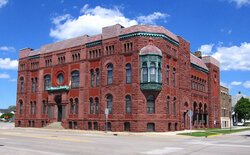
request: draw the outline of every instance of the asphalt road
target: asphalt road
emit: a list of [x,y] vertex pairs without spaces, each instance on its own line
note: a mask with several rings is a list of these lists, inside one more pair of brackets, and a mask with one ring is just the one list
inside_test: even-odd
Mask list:
[[228,155],[250,155],[250,131],[227,135],[204,138],[205,137],[199,138],[182,136],[178,136],[171,134],[159,134],[155,133],[135,134],[122,133],[115,136],[111,133],[82,131],[56,130],[52,130],[28,128],[14,128],[11,125],[0,123],[0,155],[144,155],[150,154],[155,155],[176,154],[174,155],[183,154],[205,155],[209,154]]

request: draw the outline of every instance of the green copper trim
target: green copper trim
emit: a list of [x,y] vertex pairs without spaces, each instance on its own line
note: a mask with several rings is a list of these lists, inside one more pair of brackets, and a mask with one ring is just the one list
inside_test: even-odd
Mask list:
[[40,58],[40,55],[35,55],[33,56],[29,56],[28,58],[29,60],[34,59]]
[[102,40],[98,40],[98,41],[91,42],[86,44],[86,46],[87,48],[95,46],[102,45]]
[[45,89],[50,92],[59,91],[66,91],[70,90],[70,87],[68,86],[59,86],[55,87],[49,87]]
[[203,68],[193,63],[191,63],[191,65],[193,68],[203,72],[208,73],[210,71],[208,70]]
[[123,34],[125,35],[120,35],[119,38],[121,40],[129,38],[141,36],[146,37],[161,38],[162,38],[168,41],[176,46],[179,46],[179,42],[173,39],[166,35],[161,33],[145,32],[133,32],[135,33]]
[[152,82],[149,82],[145,83],[140,83],[140,89],[144,91],[161,91],[162,87],[162,83]]

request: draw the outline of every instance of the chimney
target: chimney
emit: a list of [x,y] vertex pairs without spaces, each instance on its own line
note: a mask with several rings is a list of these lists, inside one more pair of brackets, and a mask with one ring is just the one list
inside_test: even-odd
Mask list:
[[196,51],[195,53],[194,51],[194,55],[199,58],[202,59],[202,55],[201,51]]

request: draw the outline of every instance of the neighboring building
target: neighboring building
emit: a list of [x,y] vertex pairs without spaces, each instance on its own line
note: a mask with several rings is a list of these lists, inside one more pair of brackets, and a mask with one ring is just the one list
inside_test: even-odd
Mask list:
[[[232,97],[232,112],[233,110],[232,114],[233,116],[232,115],[233,120],[233,124],[236,125],[243,124],[244,120],[242,118],[242,120],[238,118],[237,113],[235,113],[234,108],[238,101],[243,97],[243,98],[247,98],[250,99],[250,97],[245,95],[240,92],[239,91],[237,95],[236,93],[236,95]],[[245,120],[246,122],[250,122],[250,120]]]
[[200,52],[196,52],[196,56],[190,53],[190,43],[160,26],[154,26],[138,25],[126,28],[118,24],[113,26],[104,27],[101,34],[93,36],[82,36],[43,46],[38,50],[34,50],[27,48],[20,50],[19,58],[17,102],[17,107],[15,125],[23,127],[41,127],[53,122],[61,121],[64,128],[75,128],[87,130],[105,130],[105,107],[109,112],[107,129],[114,131],[130,131],[134,132],[153,131],[169,131],[189,129],[189,118],[187,114],[188,110],[193,110],[194,114],[192,118],[193,128],[220,127],[220,75],[219,62],[213,58],[209,56],[202,57]]
[[229,91],[228,88],[224,87],[225,86],[220,86],[220,98],[221,104],[220,102],[221,108],[220,106],[221,111],[221,115],[220,113],[221,119],[221,128],[227,128],[231,127],[232,123],[231,121],[232,115],[231,117],[232,113],[231,108],[232,106],[231,95],[229,95]]

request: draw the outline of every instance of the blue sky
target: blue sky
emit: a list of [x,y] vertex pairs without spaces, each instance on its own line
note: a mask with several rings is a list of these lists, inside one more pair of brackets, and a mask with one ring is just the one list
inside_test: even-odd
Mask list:
[[167,0],[123,0],[107,0],[103,1],[83,0],[0,0],[0,100],[0,108],[6,108],[10,105],[15,105],[16,99],[16,85],[18,57],[18,50],[27,47],[39,49],[42,45],[61,40],[85,34],[93,35],[101,32],[101,27],[118,23],[122,24],[126,27],[136,24],[147,24],[163,26],[174,33],[183,37],[191,43],[191,51],[201,50],[204,55],[211,55],[217,58],[221,63],[221,84],[230,88],[230,92],[233,96],[239,91],[246,95],[250,96],[250,71],[250,0],[177,0],[173,1]]

